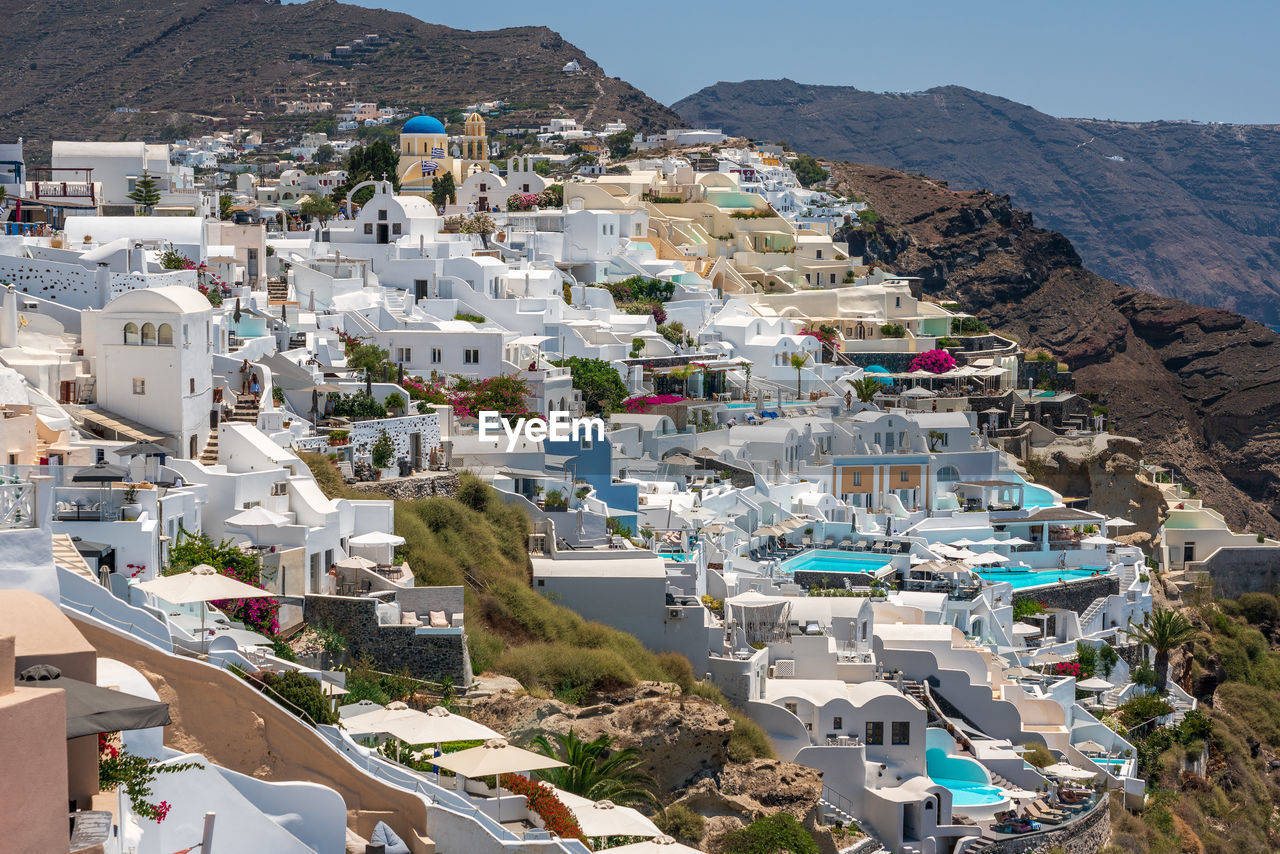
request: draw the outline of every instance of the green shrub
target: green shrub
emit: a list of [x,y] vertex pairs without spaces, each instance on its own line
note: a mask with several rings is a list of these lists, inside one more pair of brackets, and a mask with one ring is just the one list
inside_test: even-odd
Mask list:
[[1267,623],[1273,625],[1280,621],[1280,603],[1275,596],[1265,593],[1243,593],[1236,602],[1240,613],[1248,623],[1255,625]]
[[723,840],[723,850],[728,854],[778,854],[783,851],[792,854],[818,854],[819,848],[815,840],[795,818],[787,813],[778,813],[755,820],[749,825],[726,834]]
[[664,833],[682,842],[692,846],[697,846],[701,841],[705,828],[705,820],[703,816],[682,804],[676,804],[669,807],[662,813],[655,817],[655,822]]
[[900,339],[905,337],[907,333],[906,328],[900,324],[884,324],[879,328],[883,337],[888,338]]
[[1023,757],[1026,762],[1037,768],[1043,768],[1048,766],[1054,764],[1055,760],[1053,756],[1043,744],[1037,743],[1027,743],[1021,746],[1024,748]]
[[486,318],[483,316],[465,312],[460,312],[455,314],[455,320],[467,321],[476,324],[481,324],[485,322]]
[[1172,713],[1173,707],[1165,700],[1154,694],[1138,695],[1124,703],[1118,709],[1121,722],[1126,728],[1132,728],[1156,718]]
[[1027,616],[1037,615],[1043,613],[1046,609],[1045,604],[1039,600],[1029,599],[1021,599],[1014,602],[1013,609],[1013,617],[1015,621]]
[[[953,318],[951,325],[951,334],[970,335],[986,334],[990,331],[988,325],[984,322],[975,317],[965,317],[961,318]],[[1043,361],[1054,361],[1054,357],[1046,353],[1049,357]]]
[[252,681],[265,686],[264,692],[280,703],[294,715],[314,724],[332,724],[337,722],[337,715],[332,711],[329,700],[324,694],[320,682],[298,671],[288,671],[278,674],[266,670],[252,674]]

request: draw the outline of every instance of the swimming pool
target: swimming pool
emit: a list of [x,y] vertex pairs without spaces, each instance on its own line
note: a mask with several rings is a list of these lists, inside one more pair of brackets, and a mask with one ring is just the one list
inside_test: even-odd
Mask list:
[[830,572],[835,573],[872,573],[891,563],[889,556],[823,549],[809,551],[785,561],[782,565],[783,569],[790,571]]
[[992,785],[982,784],[972,781],[955,779],[930,775],[930,779],[935,783],[947,789],[952,793],[953,806],[957,811],[963,807],[986,806],[992,806],[1002,803],[1008,799],[1001,788]]
[[688,562],[693,560],[693,554],[689,553],[685,553],[659,552],[658,555],[664,559],[669,561],[680,562]]
[[1053,492],[1043,487],[1029,483],[1022,477],[1016,473],[1012,475],[1012,479],[1023,484],[1023,506],[1029,508],[1038,508],[1058,506],[1062,503]]
[[996,582],[1008,582],[1016,589],[1020,589],[1055,584],[1060,580],[1068,582],[1091,577],[1099,570],[1083,568],[1077,569],[1055,569],[1048,570],[982,569],[975,570],[981,578]]

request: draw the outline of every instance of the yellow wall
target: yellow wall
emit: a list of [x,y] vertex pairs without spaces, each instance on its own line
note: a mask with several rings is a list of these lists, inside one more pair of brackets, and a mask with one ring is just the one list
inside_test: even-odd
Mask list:
[[[874,466],[850,466],[841,468],[840,479],[841,489],[840,494],[863,494],[872,492]],[[861,473],[861,484],[854,484],[854,473]]]
[[[886,490],[907,489],[917,488],[921,486],[920,467],[911,465],[896,465],[890,467],[888,483],[884,485]],[[906,480],[902,480],[902,473],[906,473]]]

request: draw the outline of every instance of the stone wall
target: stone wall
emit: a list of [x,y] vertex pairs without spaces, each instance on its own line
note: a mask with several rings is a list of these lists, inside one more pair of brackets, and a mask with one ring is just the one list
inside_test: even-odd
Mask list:
[[1114,576],[1105,576],[1032,589],[1014,592],[1014,602],[1025,600],[1034,600],[1044,602],[1048,607],[1068,609],[1081,614],[1097,599],[1109,594],[1117,594],[1119,590],[1119,579]]
[[383,495],[396,500],[410,500],[432,497],[455,497],[460,487],[459,474],[452,472],[426,473],[406,478],[385,478],[379,481],[357,482],[348,485],[358,491]]
[[377,622],[376,601],[372,598],[307,595],[305,599],[304,616],[309,625],[330,627],[346,638],[346,652],[352,663],[367,654],[376,670],[394,673],[405,667],[414,678],[435,681],[449,679],[459,686],[470,685],[471,672],[465,634],[417,634],[413,626],[381,625]]
[[372,446],[385,430],[394,445],[392,464],[402,457],[409,458],[411,449],[411,435],[420,434],[420,452],[424,466],[431,449],[439,445],[441,440],[439,416],[434,413],[422,414],[352,423],[350,430],[350,439],[354,455],[370,455]]
[[714,457],[698,457],[701,469],[713,470],[730,474],[730,482],[735,488],[744,489],[752,487],[755,482],[755,475],[753,471],[744,467],[728,463]]
[[1109,806],[1109,795],[1104,795],[1101,803],[1083,818],[1064,827],[1039,833],[1003,838],[983,849],[984,854],[1044,854],[1052,849],[1057,848],[1068,854],[1095,854],[1109,843],[1111,835],[1111,822]]
[[1220,549],[1204,560],[1189,563],[1185,566],[1189,574],[1200,572],[1207,573],[1212,578],[1214,595],[1226,598],[1235,598],[1244,593],[1251,592],[1273,593],[1280,580],[1280,548],[1268,547]]

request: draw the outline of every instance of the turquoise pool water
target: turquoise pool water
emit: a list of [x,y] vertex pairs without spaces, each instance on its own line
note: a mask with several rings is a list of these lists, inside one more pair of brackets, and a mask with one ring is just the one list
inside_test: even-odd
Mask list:
[[1049,490],[1034,484],[1027,483],[1025,479],[1019,475],[1013,474],[1012,479],[1023,483],[1023,507],[1037,508],[1057,506],[1059,502]]
[[1055,569],[1048,570],[1028,570],[982,569],[976,570],[977,574],[984,579],[997,582],[1008,582],[1016,589],[1055,584],[1060,580],[1069,581],[1091,577],[1096,570],[1090,569]]
[[958,780],[950,778],[935,776],[931,774],[930,778],[934,783],[942,786],[952,792],[953,806],[957,810],[962,807],[985,806],[993,806],[1007,800],[1003,790],[998,787],[966,780]]
[[820,549],[808,551],[786,561],[782,565],[783,569],[792,572],[797,571],[861,573],[873,572],[887,565],[890,561],[888,556]]
[[1110,766],[1122,766],[1129,762],[1130,760],[1122,758],[1106,758],[1090,757],[1095,764]]
[[677,562],[688,562],[693,560],[693,555],[689,553],[674,553],[660,552],[659,555],[665,560]]

